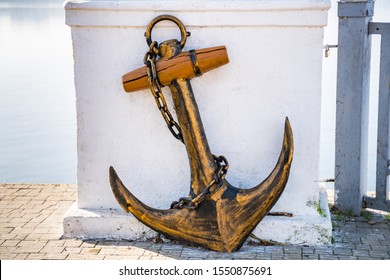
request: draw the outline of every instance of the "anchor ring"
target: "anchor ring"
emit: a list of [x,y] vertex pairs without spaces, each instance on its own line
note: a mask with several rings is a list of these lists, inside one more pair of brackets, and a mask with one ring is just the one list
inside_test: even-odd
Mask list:
[[173,16],[169,15],[160,15],[152,20],[149,24],[146,30],[145,35],[148,46],[152,49],[155,54],[157,54],[158,50],[156,46],[152,46],[154,43],[151,37],[152,30],[155,25],[159,22],[165,20],[174,22],[179,28],[181,33],[180,48],[181,49],[183,48],[186,42],[187,38],[191,33],[186,31],[186,29],[183,23],[177,18]]

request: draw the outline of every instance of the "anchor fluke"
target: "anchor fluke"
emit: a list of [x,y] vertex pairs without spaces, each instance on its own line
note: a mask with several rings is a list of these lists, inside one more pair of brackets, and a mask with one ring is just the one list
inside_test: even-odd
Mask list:
[[110,183],[114,196],[116,199],[118,203],[122,208],[124,210],[128,213],[129,212],[128,207],[129,203],[131,203],[131,201],[136,199],[126,187],[125,187],[120,179],[117,174],[115,170],[112,166],[110,166],[109,171],[109,175]]

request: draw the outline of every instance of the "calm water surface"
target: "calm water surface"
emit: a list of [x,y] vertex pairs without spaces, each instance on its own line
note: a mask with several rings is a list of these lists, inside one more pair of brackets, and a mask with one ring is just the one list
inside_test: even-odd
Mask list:
[[[76,127],[75,94],[73,78],[73,69],[72,46],[69,27],[65,25],[62,1],[57,0],[35,1],[0,1],[0,182],[57,183],[76,183]],[[334,146],[337,50],[332,50],[330,58],[324,59],[323,76],[323,96],[320,179],[334,178]],[[329,14],[329,24],[325,31],[324,44],[337,44],[337,8],[336,1],[332,0],[333,6]],[[390,0],[377,0],[374,20],[390,22]],[[371,136],[370,143],[369,183],[372,189],[375,183],[375,139]],[[377,53],[378,39],[374,39],[372,80],[373,93],[377,87],[378,57]],[[369,130],[376,134],[375,116]],[[374,93],[371,112],[376,110]]]
[[70,30],[64,23],[64,12],[62,6],[62,1],[48,1],[43,4],[38,4],[34,1],[0,1],[0,182],[59,183],[76,183],[76,128],[75,95],[73,80],[73,63]]

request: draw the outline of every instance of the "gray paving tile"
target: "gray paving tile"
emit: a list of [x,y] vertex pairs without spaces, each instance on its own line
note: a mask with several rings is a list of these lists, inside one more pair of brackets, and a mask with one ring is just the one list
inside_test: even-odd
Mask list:
[[72,185],[36,185],[0,184],[2,191],[0,195],[0,245],[0,259],[15,259],[19,260],[48,259],[56,260],[69,259],[116,259],[133,260],[137,259],[154,260],[176,259],[180,260],[197,259],[219,259],[296,260],[334,260],[341,259],[345,260],[362,259],[390,260],[390,222],[379,215],[374,215],[369,224],[363,217],[338,217],[332,214],[333,234],[333,245],[305,246],[288,245],[284,246],[260,246],[256,244],[246,244],[236,253],[225,253],[215,252],[196,247],[186,246],[175,243],[160,243],[119,240],[89,240],[61,239],[62,225],[62,216],[76,198],[76,187]]

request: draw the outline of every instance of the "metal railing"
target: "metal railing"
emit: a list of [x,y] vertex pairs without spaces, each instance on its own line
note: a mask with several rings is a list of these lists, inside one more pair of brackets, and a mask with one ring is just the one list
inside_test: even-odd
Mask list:
[[381,36],[380,59],[379,95],[378,102],[378,123],[377,146],[376,182],[376,196],[372,197],[364,196],[364,207],[372,208],[386,211],[390,211],[390,201],[388,195],[388,187],[390,171],[389,168],[390,164],[389,155],[389,144],[390,100],[390,23],[383,23],[369,22],[369,34],[377,34]]

